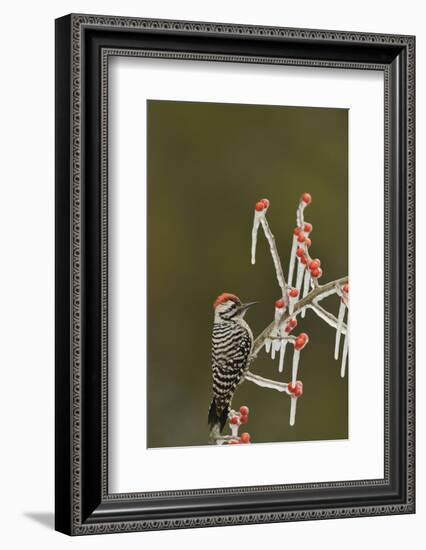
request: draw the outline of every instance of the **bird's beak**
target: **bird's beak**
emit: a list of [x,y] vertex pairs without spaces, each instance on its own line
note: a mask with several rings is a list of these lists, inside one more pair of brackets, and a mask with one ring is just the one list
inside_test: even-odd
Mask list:
[[239,306],[239,310],[240,312],[244,312],[248,310],[248,309],[254,305],[258,304],[259,302],[257,301],[252,302],[244,303]]

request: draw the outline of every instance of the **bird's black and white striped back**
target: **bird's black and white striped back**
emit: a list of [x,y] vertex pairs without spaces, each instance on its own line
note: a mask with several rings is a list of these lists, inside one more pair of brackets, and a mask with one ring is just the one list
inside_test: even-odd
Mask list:
[[220,419],[221,429],[222,430],[231,406],[232,398],[236,388],[248,366],[248,359],[252,348],[253,338],[251,331],[247,323],[242,319],[223,320],[213,324],[212,346],[212,361],[213,393],[214,397],[212,407],[215,406],[216,411],[212,411],[208,418],[216,416]]

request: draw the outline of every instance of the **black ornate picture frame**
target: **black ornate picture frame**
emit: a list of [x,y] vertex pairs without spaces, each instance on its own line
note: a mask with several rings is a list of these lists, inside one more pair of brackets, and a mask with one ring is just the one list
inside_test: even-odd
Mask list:
[[[56,530],[71,535],[78,535],[180,528],[415,513],[414,391],[414,301],[415,37],[390,35],[225,24],[72,14],[56,20],[56,433]],[[108,118],[108,58],[119,55],[159,58],[302,66],[383,71],[384,77],[384,134],[385,288],[384,479],[299,484],[117,494],[108,492],[108,350],[107,204],[108,184],[107,128]]]

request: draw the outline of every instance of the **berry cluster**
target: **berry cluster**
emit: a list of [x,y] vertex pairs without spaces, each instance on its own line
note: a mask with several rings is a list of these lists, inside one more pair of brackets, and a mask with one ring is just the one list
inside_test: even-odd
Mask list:
[[309,252],[312,242],[309,236],[313,229],[312,224],[303,220],[303,211],[306,206],[311,203],[311,197],[308,193],[304,193],[300,199],[298,220],[299,224],[294,230],[294,246],[293,244],[294,253],[298,260],[303,272],[307,269],[311,278],[315,280],[319,279],[322,275],[321,262],[319,259],[312,259]]
[[290,318],[287,322],[284,328],[284,332],[289,335],[292,331],[297,325],[298,324],[296,319],[294,318]]
[[298,351],[302,350],[307,344],[309,340],[309,338],[307,334],[306,333],[302,333],[298,335],[294,342],[294,348]]
[[[293,232],[288,274],[287,279],[285,278],[275,240],[267,219],[267,214],[270,204],[269,199],[262,199],[255,204],[252,234],[251,263],[255,264],[256,247],[258,230],[262,228],[270,249],[276,273],[278,284],[281,290],[281,297],[275,301],[274,320],[266,334],[262,333],[259,337],[272,360],[279,354],[278,373],[284,373],[284,361],[287,347],[293,350],[290,383],[276,382],[280,391],[284,391],[291,397],[289,425],[293,426],[295,422],[297,400],[303,393],[303,383],[297,380],[301,352],[309,342],[309,336],[304,332],[296,336],[292,334],[298,323],[298,315],[303,319],[309,308],[329,324],[336,327],[335,358],[338,358],[341,338],[344,334],[341,374],[344,378],[348,353],[347,325],[344,320],[348,305],[349,283],[341,281],[328,282],[323,288],[318,281],[324,274],[320,259],[311,257],[310,251],[312,244],[311,236],[314,226],[303,218],[305,209],[313,201],[310,193],[303,193],[299,200],[296,215],[296,226]],[[340,310],[337,318],[322,307],[318,307],[318,301],[332,294],[337,294],[340,298]],[[273,388],[275,382],[263,379],[258,384]],[[241,423],[239,418],[234,418],[230,424],[238,427]]]
[[265,199],[262,199],[258,202],[255,205],[255,209],[257,212],[261,212],[269,207],[269,203],[270,204],[268,199],[264,198]]
[[232,435],[230,440],[229,438],[228,444],[250,443],[250,433],[245,432],[238,436],[238,430],[241,425],[247,424],[249,415],[249,408],[246,406],[241,406],[238,412],[236,411],[231,411],[229,419],[229,425],[231,429]]
[[299,397],[303,395],[303,383],[300,381],[296,381],[295,385],[294,383],[289,383],[287,388],[291,395],[295,397]]

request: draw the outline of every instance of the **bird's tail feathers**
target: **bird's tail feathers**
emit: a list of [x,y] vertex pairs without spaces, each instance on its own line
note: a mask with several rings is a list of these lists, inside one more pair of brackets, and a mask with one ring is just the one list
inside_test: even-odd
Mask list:
[[214,397],[210,406],[208,417],[208,423],[210,427],[210,439],[213,440],[219,436],[223,430],[227,420],[230,410],[228,405],[218,413],[218,409],[217,404]]

